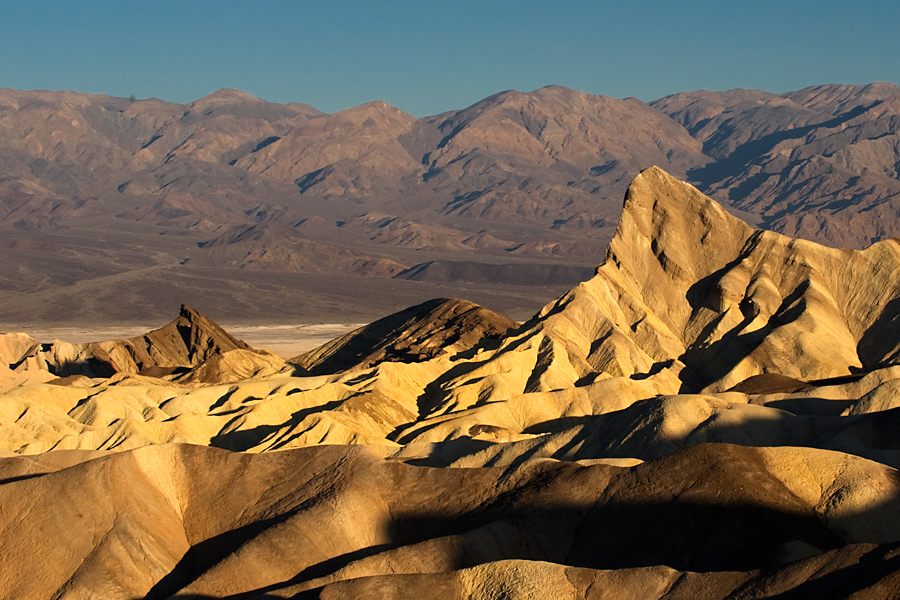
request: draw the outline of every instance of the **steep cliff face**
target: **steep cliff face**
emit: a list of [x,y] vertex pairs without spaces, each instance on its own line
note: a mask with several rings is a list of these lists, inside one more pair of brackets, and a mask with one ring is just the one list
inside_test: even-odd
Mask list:
[[839,250],[749,227],[688,184],[675,179],[656,167],[642,172],[629,188],[615,238],[595,276],[545,308],[533,322],[533,331],[565,347],[569,362],[580,378],[595,374],[640,378],[666,371],[679,378],[685,391],[722,391],[755,374],[776,373],[807,380],[845,376],[897,361],[899,345],[895,334],[900,278],[900,244],[895,240],[880,242],[863,251]]

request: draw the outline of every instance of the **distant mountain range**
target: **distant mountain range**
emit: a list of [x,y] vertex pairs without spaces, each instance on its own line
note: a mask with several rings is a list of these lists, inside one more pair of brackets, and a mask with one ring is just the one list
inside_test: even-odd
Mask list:
[[[462,110],[419,119],[378,101],[329,115],[305,104],[274,104],[235,90],[221,90],[187,105],[65,92],[0,90],[0,322],[130,320],[168,314],[184,300],[221,319],[240,319],[268,303],[271,318],[309,320],[378,316],[428,297],[459,294],[521,318],[594,270],[614,232],[626,186],[639,171],[654,164],[691,183],[754,225],[830,245],[859,248],[900,233],[900,86],[878,83],[865,86],[825,85],[780,95],[750,90],[684,92],[646,104],[634,98],[614,99],[557,87],[499,93]],[[359,309],[357,276],[364,276],[377,299]],[[470,285],[482,295],[458,290]]]

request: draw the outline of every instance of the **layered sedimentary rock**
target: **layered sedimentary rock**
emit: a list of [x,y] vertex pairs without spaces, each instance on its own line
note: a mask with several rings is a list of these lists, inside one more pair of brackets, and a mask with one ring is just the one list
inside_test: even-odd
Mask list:
[[861,251],[837,250],[751,228],[690,186],[653,167],[641,173],[629,187],[616,235],[595,274],[521,325],[463,300],[436,300],[384,318],[288,362],[268,360],[187,307],[172,325],[131,340],[79,347],[84,357],[108,356],[116,372],[62,376],[39,343],[24,335],[6,335],[0,348],[9,372],[0,401],[0,491],[3,570],[0,587],[10,597],[215,598],[370,598],[434,595],[465,598],[693,598],[715,600],[783,597],[892,598],[899,592],[900,447],[895,434],[900,416],[900,243],[888,239]]

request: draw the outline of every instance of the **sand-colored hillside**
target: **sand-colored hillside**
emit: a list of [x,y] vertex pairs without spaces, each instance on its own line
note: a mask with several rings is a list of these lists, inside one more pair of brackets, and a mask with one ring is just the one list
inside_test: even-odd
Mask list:
[[[866,597],[888,598],[899,589],[897,579],[884,571],[895,552],[899,511],[896,470],[861,459],[808,449],[756,449],[717,444],[701,446],[634,467],[532,461],[516,469],[433,469],[385,460],[364,447],[322,446],[256,456],[187,445],[154,446],[96,458],[83,454],[50,465],[24,457],[0,460],[5,482],[0,487],[3,570],[0,585],[7,597],[202,598],[290,598],[307,590],[323,598],[371,598],[418,593],[434,587],[450,598],[540,597],[591,598],[660,598],[675,585],[695,599],[720,599],[749,586],[761,590],[819,589],[828,580],[847,586],[878,585],[881,592]],[[853,570],[875,571],[858,580]]]
[[25,598],[306,598],[446,597],[451,598],[894,598],[900,589],[900,475],[900,334],[900,243],[885,240],[863,251],[837,250],[752,229],[693,188],[652,167],[636,178],[629,189],[615,239],[597,273],[521,325],[464,300],[435,300],[389,316],[289,361],[253,349],[187,306],[172,324],[134,338],[76,345],[13,334],[0,336],[0,451],[0,541],[0,596]]

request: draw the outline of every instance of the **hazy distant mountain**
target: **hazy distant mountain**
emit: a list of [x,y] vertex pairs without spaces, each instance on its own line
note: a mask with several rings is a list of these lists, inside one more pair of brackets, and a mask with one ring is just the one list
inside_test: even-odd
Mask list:
[[[598,263],[614,231],[626,184],[642,169],[655,164],[692,183],[751,222],[776,231],[833,245],[860,248],[880,239],[900,235],[900,87],[888,83],[865,86],[827,85],[781,95],[749,90],[683,92],[646,104],[634,98],[614,99],[557,87],[499,93],[464,109],[419,119],[379,101],[329,115],[303,104],[273,104],[236,90],[221,90],[187,105],[63,92],[0,90],[0,256],[10,263],[0,267],[2,321],[49,318],[36,312],[30,294],[37,292],[89,318],[93,310],[80,300],[136,269],[148,269],[176,304],[199,282],[197,268],[212,269],[219,279],[237,281],[236,269],[352,276],[404,277],[437,286],[422,298],[404,291],[395,308],[435,295],[460,295],[448,286],[493,280],[502,271],[510,304],[495,309],[535,308],[552,295],[541,272],[572,273],[568,285]],[[221,309],[202,306],[222,318],[246,299],[242,282]],[[344,294],[332,295],[327,282],[318,281],[314,293],[324,294],[314,305],[341,303]],[[144,303],[154,315],[172,311],[154,291]],[[72,281],[80,284],[75,297],[58,295]]]
[[689,180],[722,202],[761,216],[763,225],[776,231],[837,246],[864,247],[877,240],[900,235],[900,86],[881,83],[864,86],[830,85],[813,87],[779,96],[748,90],[682,93],[650,103],[680,123],[703,144],[703,151],[717,162],[689,173]]

